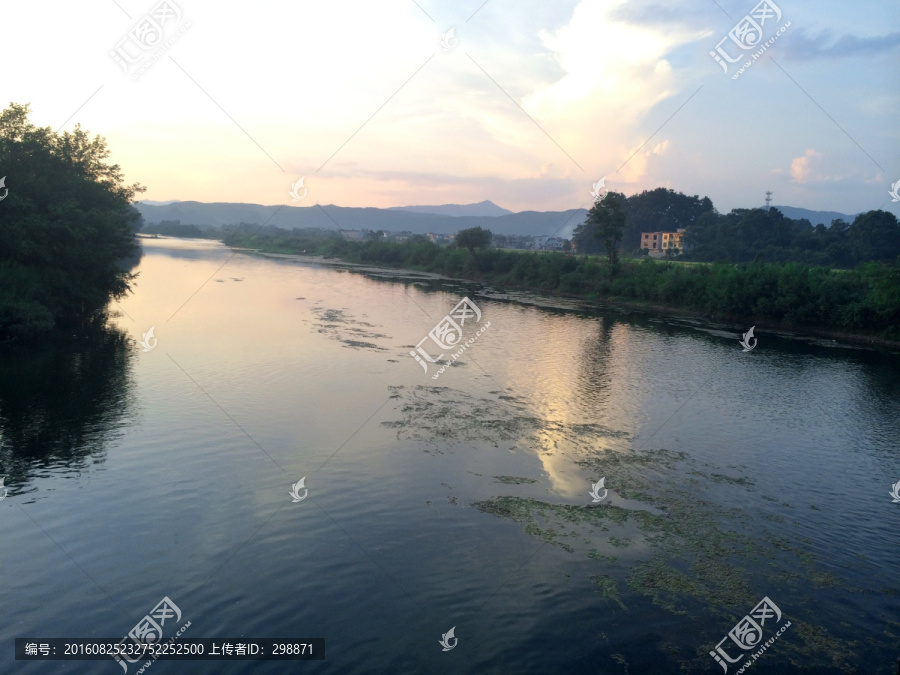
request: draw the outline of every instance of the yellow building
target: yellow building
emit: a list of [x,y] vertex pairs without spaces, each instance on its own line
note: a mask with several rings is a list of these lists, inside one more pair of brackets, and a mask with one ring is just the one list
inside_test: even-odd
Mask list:
[[643,232],[641,238],[641,248],[649,249],[651,257],[661,257],[670,249],[677,253],[683,252],[684,244],[684,229],[680,229],[675,232]]

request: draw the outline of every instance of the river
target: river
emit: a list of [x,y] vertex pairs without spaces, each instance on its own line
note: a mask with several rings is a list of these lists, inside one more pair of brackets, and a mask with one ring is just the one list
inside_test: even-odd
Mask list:
[[[900,652],[900,506],[888,494],[900,478],[900,355],[796,336],[759,333],[753,351],[741,349],[739,328],[514,294],[433,277],[234,252],[213,241],[146,239],[134,294],[113,306],[109,328],[0,351],[0,458],[6,496],[0,503],[0,673],[122,673],[114,661],[14,661],[16,637],[123,637],[166,596],[181,614],[161,626],[166,639],[189,620],[184,638],[325,638],[325,660],[290,664],[262,661],[157,661],[145,673],[722,673],[712,653],[736,659],[726,672],[791,673],[894,673]],[[462,327],[467,349],[450,368],[416,361],[409,353],[467,296]],[[441,351],[429,337],[421,348],[434,357]]]

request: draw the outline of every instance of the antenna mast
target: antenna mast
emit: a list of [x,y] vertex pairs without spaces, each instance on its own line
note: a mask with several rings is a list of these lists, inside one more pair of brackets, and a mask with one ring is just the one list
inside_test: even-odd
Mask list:
[[771,199],[773,193],[771,191],[767,191],[766,194],[766,210],[768,211],[770,207],[770,204],[772,200],[772,197]]

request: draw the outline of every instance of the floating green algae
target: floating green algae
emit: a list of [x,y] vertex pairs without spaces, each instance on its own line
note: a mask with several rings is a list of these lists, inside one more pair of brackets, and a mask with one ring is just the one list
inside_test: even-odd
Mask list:
[[614,556],[610,556],[601,554],[599,550],[595,549],[591,549],[588,553],[588,557],[595,559],[602,560],[612,563],[618,562],[618,557]]
[[[310,310],[319,326],[316,331],[349,347],[360,349],[368,349],[385,352],[385,348],[366,340],[354,339],[361,336],[370,340],[381,339],[389,339],[389,336],[369,329],[376,328],[373,324],[358,320],[339,309],[324,309],[320,307],[314,307]],[[351,332],[355,335],[347,335]]]
[[[877,637],[854,642],[829,634],[818,623],[816,608],[804,606],[809,587],[832,588],[844,582],[832,572],[825,572],[802,540],[773,536],[765,523],[780,523],[792,507],[772,497],[757,496],[777,511],[749,511],[722,501],[721,489],[754,492],[754,481],[741,474],[744,467],[715,467],[694,461],[687,453],[664,448],[630,449],[630,434],[599,424],[576,424],[536,418],[522,400],[497,390],[482,399],[445,387],[392,387],[393,395],[400,400],[402,421],[383,423],[397,430],[398,438],[427,442],[438,447],[460,441],[496,447],[521,448],[539,455],[551,449],[562,453],[584,471],[585,486],[603,476],[611,498],[599,504],[575,504],[500,494],[471,503],[479,511],[520,524],[526,534],[584,561],[590,580],[600,595],[628,610],[622,593],[644,598],[667,613],[703,624],[692,629],[692,640],[668,651],[685,672],[706,669],[709,649],[765,595],[770,595],[794,624],[812,627],[780,650],[799,662],[820,663],[813,650],[820,648],[842,655],[827,664],[854,663],[867,644],[878,645]],[[537,481],[515,476],[493,476],[496,486],[529,484]]]
[[499,483],[515,485],[524,484],[534,484],[538,482],[537,480],[524,477],[510,476],[491,476]]
[[615,579],[607,575],[596,575],[589,577],[595,585],[601,596],[617,603],[622,609],[628,611],[621,599],[618,590],[618,585]]

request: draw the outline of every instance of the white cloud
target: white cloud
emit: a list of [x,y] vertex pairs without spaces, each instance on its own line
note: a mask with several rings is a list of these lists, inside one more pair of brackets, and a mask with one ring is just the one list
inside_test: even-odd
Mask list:
[[812,163],[818,158],[822,157],[822,154],[812,149],[808,149],[805,155],[793,159],[791,165],[791,175],[794,181],[800,183],[805,183],[810,181],[813,176],[813,170]]
[[[645,140],[642,122],[652,108],[675,93],[681,86],[667,56],[674,48],[698,40],[702,30],[691,31],[672,25],[640,25],[619,19],[625,1],[583,0],[575,9],[569,23],[556,31],[541,31],[541,41],[565,72],[557,81],[539,87],[524,100],[525,108],[541,120],[565,120],[565,131],[561,133],[561,145],[583,149],[581,153],[590,155],[591,169],[612,174]],[[665,142],[650,149],[641,150],[626,166],[621,174],[610,179],[637,185],[647,173],[649,157],[654,154],[661,155],[667,147]]]
[[[822,183],[827,183],[845,180],[845,177],[840,175],[828,175],[823,172],[824,159],[824,154],[813,149],[809,149],[804,155],[793,159],[791,163],[791,176],[794,182],[801,184]],[[852,175],[859,172],[851,171]]]

